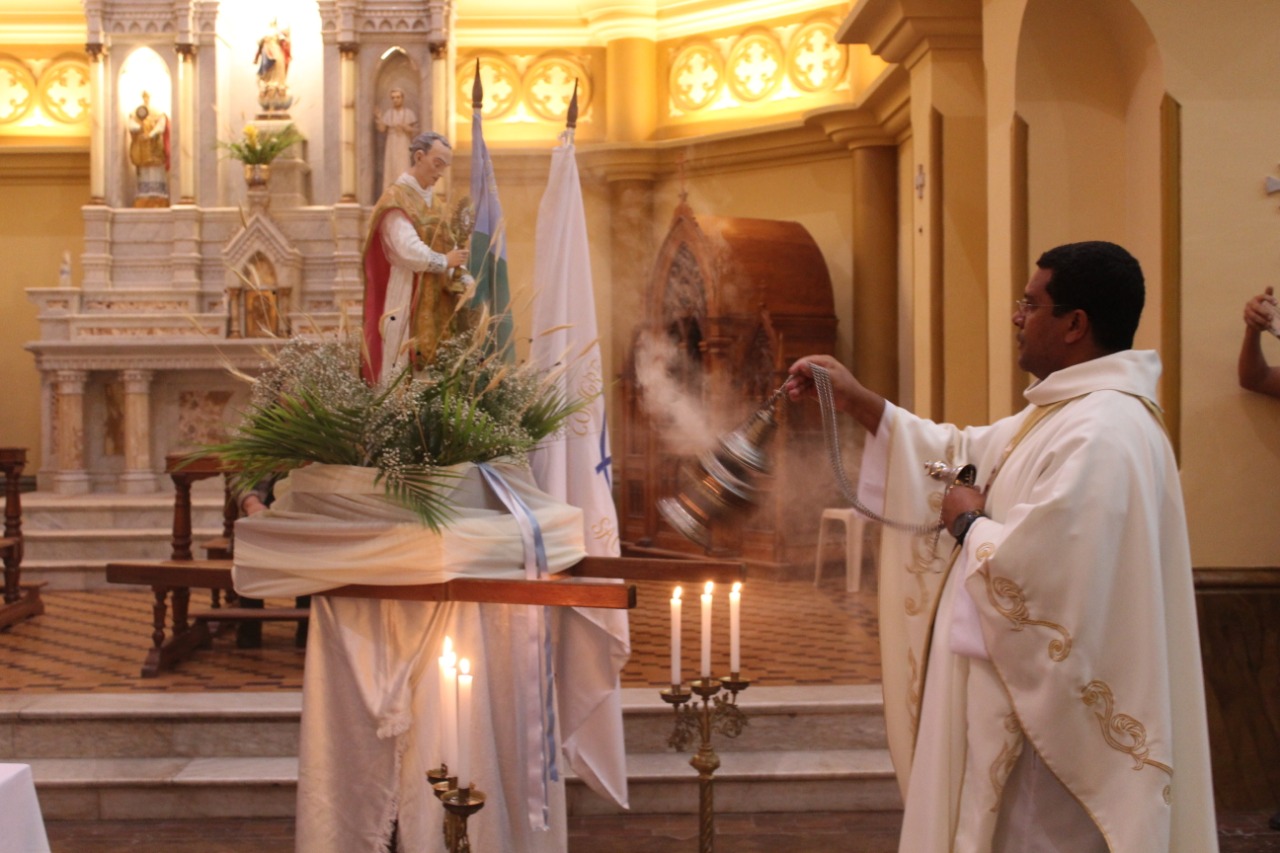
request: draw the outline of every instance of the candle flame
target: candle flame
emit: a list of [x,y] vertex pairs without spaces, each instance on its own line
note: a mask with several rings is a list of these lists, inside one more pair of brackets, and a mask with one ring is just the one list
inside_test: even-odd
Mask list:
[[714,587],[714,582],[710,581],[705,583],[704,592],[707,595],[712,595]]
[[680,600],[682,595],[682,586],[678,586],[674,588],[673,596],[673,600]]
[[443,654],[447,655],[452,653],[452,641],[450,637],[446,635],[443,642]]
[[740,594],[743,584],[740,582],[736,582],[733,584],[732,591],[733,593]]
[[471,665],[469,659],[463,657],[459,663],[459,670],[462,675],[469,675]]

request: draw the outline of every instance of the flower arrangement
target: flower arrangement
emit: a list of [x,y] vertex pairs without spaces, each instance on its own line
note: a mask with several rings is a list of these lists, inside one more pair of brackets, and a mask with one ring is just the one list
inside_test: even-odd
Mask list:
[[303,139],[302,135],[291,123],[279,131],[262,131],[252,124],[247,124],[243,129],[241,139],[229,142],[219,142],[219,146],[226,149],[231,157],[247,165],[268,165],[287,148]]
[[371,386],[360,377],[360,349],[357,341],[291,339],[275,354],[273,362],[256,380],[245,419],[227,442],[204,449],[199,455],[216,454],[237,471],[235,487],[250,488],[271,474],[313,463],[374,467],[388,498],[414,511],[425,524],[437,530],[452,513],[443,487],[455,475],[448,466],[506,456],[520,459],[543,438],[557,431],[564,421],[587,404],[580,399],[569,402],[551,375],[528,364],[512,365],[487,352],[495,323],[483,321],[475,328],[442,340],[432,361],[413,373],[408,370],[381,384]]

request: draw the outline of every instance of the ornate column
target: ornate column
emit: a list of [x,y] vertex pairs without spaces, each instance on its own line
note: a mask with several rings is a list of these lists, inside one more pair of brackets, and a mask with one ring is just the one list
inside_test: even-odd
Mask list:
[[176,48],[178,56],[178,85],[179,103],[177,113],[179,147],[178,156],[178,188],[179,204],[189,205],[195,203],[195,171],[194,144],[196,136],[195,123],[195,83],[193,62],[194,56],[194,44],[178,44]]
[[54,476],[54,492],[64,495],[87,494],[90,490],[90,479],[85,467],[84,434],[84,414],[83,395],[89,372],[85,370],[57,370],[55,379],[57,391],[57,447],[58,469]]
[[343,43],[339,45],[340,61],[340,97],[341,109],[340,132],[340,200],[344,202],[356,202],[356,57],[358,50],[358,45],[354,43]]
[[102,43],[88,43],[85,48],[90,60],[90,204],[100,205],[105,203],[105,70],[107,50]]
[[120,375],[124,385],[124,445],[125,469],[120,477],[119,486],[121,492],[127,494],[144,494],[156,491],[156,476],[152,468],[150,453],[151,439],[149,393],[154,371],[141,369],[122,370]]

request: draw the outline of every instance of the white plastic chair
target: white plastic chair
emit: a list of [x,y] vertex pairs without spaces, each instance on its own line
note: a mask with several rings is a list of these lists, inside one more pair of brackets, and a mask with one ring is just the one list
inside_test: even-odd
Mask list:
[[863,547],[868,520],[854,509],[848,508],[825,508],[822,513],[819,527],[816,552],[814,585],[818,586],[821,576],[827,529],[830,523],[842,523],[845,539],[846,591],[852,592],[860,590]]

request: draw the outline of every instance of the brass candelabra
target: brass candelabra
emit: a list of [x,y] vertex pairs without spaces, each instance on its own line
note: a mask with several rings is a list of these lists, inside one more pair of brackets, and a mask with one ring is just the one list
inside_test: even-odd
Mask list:
[[[714,853],[714,774],[721,764],[712,744],[712,734],[717,733],[732,738],[737,737],[748,723],[745,713],[737,704],[738,694],[749,686],[750,682],[741,678],[739,672],[720,679],[696,679],[691,682],[687,691],[680,684],[661,691],[662,699],[672,705],[676,715],[674,728],[667,744],[680,752],[690,746],[696,735],[699,748],[689,762],[699,773],[699,853]],[[698,701],[690,701],[696,694]]]
[[457,776],[448,776],[448,767],[442,763],[441,767],[428,771],[427,777],[438,800],[440,800],[445,810],[443,829],[446,848],[450,853],[470,853],[471,849],[467,831],[467,819],[484,807],[485,795],[474,787],[458,788]]

